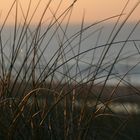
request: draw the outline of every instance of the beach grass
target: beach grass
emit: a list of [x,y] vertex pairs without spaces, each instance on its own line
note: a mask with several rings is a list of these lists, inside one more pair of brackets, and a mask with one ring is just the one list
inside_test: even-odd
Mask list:
[[[130,81],[125,79],[133,69],[139,65],[139,61],[123,74],[116,73],[112,72],[117,64],[132,57],[133,55],[140,56],[138,44],[140,40],[136,40],[131,38],[139,24],[139,21],[135,23],[129,34],[121,40],[116,40],[123,28],[128,22],[130,17],[139,4],[139,1],[129,12],[121,22],[121,19],[130,0],[128,0],[121,12],[116,15],[107,18],[87,25],[85,19],[85,12],[83,15],[78,30],[71,35],[68,34],[72,14],[76,1],[67,6],[65,10],[60,13],[59,11],[64,0],[60,1],[56,9],[51,10],[50,5],[54,2],[51,0],[48,1],[45,8],[42,11],[42,15],[36,24],[33,25],[32,21],[38,10],[41,0],[38,3],[34,9],[34,11],[30,16],[30,9],[32,4],[31,0],[30,1],[26,11],[24,11],[21,4],[16,0],[14,0],[8,13],[0,27],[0,113],[0,139],[35,139],[40,140],[44,139],[57,140],[103,140],[114,139],[118,140],[125,139],[139,139],[139,114],[136,115],[129,112],[127,107],[125,107],[125,103],[139,103],[139,96],[140,90],[139,86],[132,85]],[[107,40],[103,45],[99,43],[104,23],[115,18],[116,21],[112,28]],[[122,54],[123,51],[128,42],[135,45],[136,50],[134,54]],[[125,113],[116,113],[109,105],[114,103],[118,103],[122,105]],[[96,34],[95,45],[90,44],[93,47],[82,47],[84,42]],[[14,24],[11,29],[7,24],[7,21],[13,9],[15,11]],[[110,51],[113,47],[113,45],[118,45],[119,49],[112,58],[110,55]],[[53,15],[47,22],[47,24],[44,23],[48,11]],[[21,23],[18,21],[19,15],[18,16],[19,10],[22,14],[23,19]],[[113,85],[108,84],[112,78],[118,81]],[[8,38],[4,36],[8,27],[10,31]],[[80,64],[86,65],[87,67],[81,69]],[[99,50],[100,54],[96,60],[96,54]],[[103,71],[107,74],[102,75]],[[87,57],[89,60],[83,59]],[[55,46],[55,49],[50,49]]]

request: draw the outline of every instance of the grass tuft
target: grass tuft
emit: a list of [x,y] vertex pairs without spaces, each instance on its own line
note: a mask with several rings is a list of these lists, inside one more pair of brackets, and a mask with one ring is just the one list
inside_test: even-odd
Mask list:
[[[91,24],[86,24],[84,11],[83,14],[81,24],[75,29],[71,27],[71,18],[75,4],[78,0],[73,1],[62,12],[61,7],[64,1],[60,0],[55,10],[51,8],[53,1],[49,0],[42,11],[42,15],[38,18],[38,23],[34,24],[33,20],[38,12],[39,6],[43,1],[39,0],[32,14],[31,11],[33,1],[30,0],[26,11],[24,11],[20,1],[14,0],[0,28],[0,110],[1,114],[0,119],[0,139],[32,139],[73,140],[90,139],[94,140],[109,139],[139,139],[139,129],[137,124],[139,121],[139,96],[140,90],[139,86],[133,84],[129,78],[134,70],[139,67],[139,58],[140,54],[139,45],[140,40],[132,37],[139,25],[140,21],[136,22],[127,35],[119,41],[118,38],[129,21],[130,17],[139,5],[139,1],[128,14],[124,14],[128,6],[130,1],[128,0],[119,14]],[[101,39],[105,28],[104,24],[112,19],[116,19],[115,24],[111,27],[106,41],[102,43]],[[134,65],[125,69],[125,72],[121,73],[117,68],[120,64],[123,67],[124,62],[128,61],[134,57],[138,58]],[[7,25],[9,16],[14,12],[14,23],[11,27]],[[47,12],[51,13],[52,17],[47,17]],[[129,105],[134,108],[131,113]],[[19,15],[23,17],[19,23]],[[133,48],[129,52],[128,45]],[[113,80],[116,84],[111,84]],[[93,42],[89,42],[92,38]],[[73,33],[71,29],[75,30]],[[46,22],[46,16],[48,19]]]

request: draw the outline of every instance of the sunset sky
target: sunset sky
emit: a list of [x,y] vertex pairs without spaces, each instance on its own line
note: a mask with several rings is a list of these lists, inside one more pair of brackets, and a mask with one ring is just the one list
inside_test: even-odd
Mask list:
[[[75,5],[74,8],[71,20],[71,23],[80,23],[82,19],[83,11],[85,11],[85,21],[88,22],[92,22],[104,19],[112,16],[117,15],[120,13],[127,1],[128,0],[78,0]],[[1,0],[0,3],[0,21],[1,23],[4,19],[14,0]],[[44,7],[45,7],[49,0],[42,0],[39,7],[33,20],[33,23],[36,23],[41,16]],[[22,7],[25,15],[29,2],[29,0],[16,0],[20,3],[18,6],[18,19],[21,20],[22,18],[21,9],[19,5],[21,4]],[[133,22],[137,20],[140,19],[140,6],[137,7],[137,8],[128,21]],[[125,17],[133,7],[139,0],[130,0],[130,1],[125,11]],[[72,0],[63,0],[61,7],[59,11],[60,13],[74,1]],[[12,23],[15,16],[15,6],[14,6],[7,22],[11,24]],[[60,1],[60,0],[52,0],[50,7],[54,12],[57,6]],[[31,15],[35,8],[39,0],[32,0],[32,5],[30,11],[30,15]],[[51,12],[46,12],[46,20],[52,16],[50,13]],[[109,21],[112,22],[113,20]]]

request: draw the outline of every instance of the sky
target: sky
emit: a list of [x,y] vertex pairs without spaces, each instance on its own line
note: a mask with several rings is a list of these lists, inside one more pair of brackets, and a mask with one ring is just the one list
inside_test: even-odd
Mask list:
[[[74,24],[81,23],[83,15],[84,12],[85,14],[85,22],[89,23],[105,19],[106,18],[120,14],[124,6],[127,2],[129,0],[77,0],[77,1],[74,6],[70,22]],[[2,23],[8,12],[14,0],[0,0],[0,23]],[[28,5],[29,5],[29,0],[17,0],[18,2],[18,20],[21,21],[23,20],[23,15],[21,11],[23,10],[24,14],[26,14]],[[37,23],[39,20],[43,12],[44,7],[46,6],[49,0],[42,0],[32,21],[32,23]],[[57,16],[57,17],[74,1],[72,0],[63,0],[58,13]],[[139,0],[130,0],[124,12],[124,16],[121,18],[125,18],[129,12],[133,7]],[[131,22],[138,21],[136,20],[140,19],[140,6],[138,6],[134,13],[131,16],[129,20]],[[8,18],[7,22],[8,24],[12,24],[14,23],[16,6],[15,4]],[[54,12],[58,5],[60,1],[61,0],[52,0],[50,7],[51,11]],[[32,0],[30,12],[29,16],[30,18],[39,0]],[[52,17],[52,13],[48,10],[45,15],[43,20],[46,21],[47,21]],[[109,20],[109,22],[112,22],[117,19],[111,19],[113,20]]]

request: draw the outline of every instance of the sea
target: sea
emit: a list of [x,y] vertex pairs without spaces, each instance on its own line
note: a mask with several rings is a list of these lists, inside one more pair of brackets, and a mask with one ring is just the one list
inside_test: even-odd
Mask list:
[[[23,76],[27,81],[31,75],[33,68],[35,71],[35,77],[38,81],[46,77],[46,81],[50,81],[52,77],[57,81],[75,83],[89,83],[94,81],[95,84],[118,85],[140,86],[140,29],[139,25],[136,26],[137,23],[125,23],[122,27],[122,24],[110,23],[95,24],[90,24],[79,25],[81,24],[69,25],[61,25],[57,24],[53,25],[45,25],[40,27],[24,25],[25,29],[22,25],[14,26],[4,26],[4,27],[1,33],[1,46],[0,51],[1,55],[0,60],[1,67],[0,72],[2,76],[2,68],[7,73],[11,66],[11,62],[13,63],[12,68],[13,66],[12,74],[14,80],[19,73],[18,80],[22,80]],[[117,112],[121,112],[125,113],[127,108],[130,113],[136,114],[140,114],[140,108],[139,104],[133,103],[123,103],[123,107],[120,102],[116,103],[113,103],[109,106]],[[92,107],[93,102],[88,104],[89,107]],[[103,105],[99,104],[99,108]],[[27,60],[24,59],[27,57]]]
[[[86,82],[95,81],[95,83],[99,83],[104,84],[105,81],[106,84],[113,85],[118,83],[127,85],[128,83],[134,85],[140,85],[140,29],[139,25],[136,26],[137,23],[125,23],[122,27],[122,24],[111,23],[91,24],[91,23],[82,25],[80,24],[61,25],[57,24],[51,25],[44,25],[40,27],[34,25],[28,27],[28,25],[24,25],[24,30],[22,25],[18,25],[15,29],[15,26],[4,26],[4,27],[1,33],[1,53],[3,57],[5,64],[5,68],[6,70],[10,68],[10,63],[14,57],[13,58],[13,54],[17,54],[16,60],[14,64],[15,69],[16,69],[13,73],[14,76],[20,68],[24,61],[26,56],[28,57],[26,64],[22,73],[21,72],[21,76],[33,60],[34,53],[36,55],[34,61],[37,62],[39,58],[39,63],[35,67],[38,79],[41,74],[47,72],[48,76],[55,72],[55,76],[56,80],[64,79],[64,81],[68,80],[71,81]],[[2,64],[2,56],[1,58],[1,66]],[[44,67],[46,70],[44,72]]]

